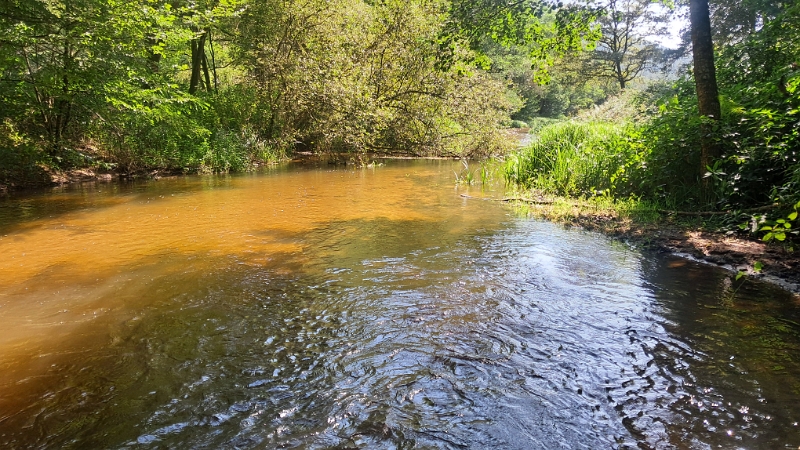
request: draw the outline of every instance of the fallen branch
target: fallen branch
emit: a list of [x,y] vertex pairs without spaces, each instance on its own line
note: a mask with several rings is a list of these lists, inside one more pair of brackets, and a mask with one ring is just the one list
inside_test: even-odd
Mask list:
[[460,197],[472,199],[482,200],[495,201],[501,201],[501,200],[489,197],[476,197],[465,194],[460,194]]
[[779,204],[774,204],[753,208],[745,209],[737,211],[683,211],[665,210],[658,210],[659,213],[671,215],[700,216],[730,215],[736,213],[749,213],[769,211],[780,206]]
[[[553,204],[556,202],[552,200],[539,200],[517,197],[507,197],[500,200],[500,201],[507,202],[518,201],[527,203],[532,204],[542,204],[544,205],[549,204]],[[572,206],[579,206],[573,203]]]
[[[518,201],[533,204],[546,205],[555,204],[556,202],[552,200],[540,200],[518,197],[505,197],[501,199],[493,198],[482,197],[478,197],[470,196],[466,194],[460,194],[461,197],[466,198],[482,200],[498,201],[503,202],[507,202]],[[573,206],[582,206],[577,203],[565,203],[565,204]]]

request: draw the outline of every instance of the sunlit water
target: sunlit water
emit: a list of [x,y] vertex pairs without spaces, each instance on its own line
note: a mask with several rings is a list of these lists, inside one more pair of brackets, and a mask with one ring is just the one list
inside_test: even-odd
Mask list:
[[460,164],[447,161],[394,162],[370,170],[290,167],[258,175],[227,177],[183,177],[129,185],[101,184],[0,200],[0,448],[443,448],[447,449],[666,448],[798,448],[800,444],[800,307],[789,293],[751,281],[731,284],[731,274],[679,259],[643,253],[601,236],[518,217],[503,203],[459,197],[460,192],[481,197],[481,187],[453,187]]

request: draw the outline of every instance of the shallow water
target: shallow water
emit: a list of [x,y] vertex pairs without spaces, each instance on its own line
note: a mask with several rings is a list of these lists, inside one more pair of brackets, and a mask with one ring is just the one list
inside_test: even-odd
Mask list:
[[602,236],[518,217],[504,204],[459,197],[501,194],[474,187],[453,187],[461,163],[445,161],[395,161],[373,169],[288,167],[257,175],[178,178],[132,184],[100,184],[0,200],[0,446],[4,448],[696,448],[797,448],[800,444],[800,305],[789,293],[757,282],[733,283],[729,273],[681,259],[639,252]]

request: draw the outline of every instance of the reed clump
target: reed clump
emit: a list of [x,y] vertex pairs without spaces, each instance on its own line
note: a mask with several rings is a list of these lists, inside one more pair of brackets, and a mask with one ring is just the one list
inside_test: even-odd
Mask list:
[[565,121],[549,125],[542,129],[530,144],[507,158],[504,167],[504,175],[509,184],[540,190],[546,193],[574,197],[588,197],[600,195],[620,196],[628,194],[628,168],[639,159],[638,131],[633,125],[598,122]]

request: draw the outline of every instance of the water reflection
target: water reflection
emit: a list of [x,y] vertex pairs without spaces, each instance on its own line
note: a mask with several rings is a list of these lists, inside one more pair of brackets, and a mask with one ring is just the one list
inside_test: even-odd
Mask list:
[[[655,343],[650,344],[656,357],[672,361],[673,371],[686,380],[684,396],[673,407],[680,414],[673,427],[675,433],[685,439],[702,437],[705,442],[730,442],[717,436],[724,434],[743,447],[786,447],[797,445],[800,435],[797,423],[800,418],[796,405],[800,391],[800,360],[800,311],[790,295],[776,287],[749,281],[735,282],[730,274],[693,264],[690,271],[669,269],[670,260],[648,260],[646,271],[661,304],[667,331],[684,337],[686,351],[671,354]],[[692,365],[675,363],[687,359],[687,354],[692,355]]]
[[[786,292],[750,282],[734,292],[726,273],[692,263],[640,253],[600,236],[510,216],[504,204],[464,200],[453,187],[451,162],[402,162],[367,171],[301,169],[256,176],[164,180],[93,201],[101,207],[77,207],[49,218],[7,222],[0,252],[17,257],[0,263],[0,377],[0,446],[14,448],[620,448],[798,447],[798,310]],[[23,200],[46,212],[48,197]]]

